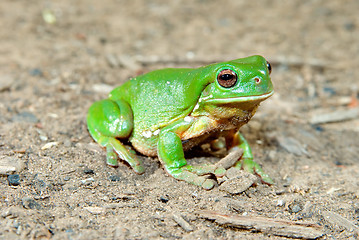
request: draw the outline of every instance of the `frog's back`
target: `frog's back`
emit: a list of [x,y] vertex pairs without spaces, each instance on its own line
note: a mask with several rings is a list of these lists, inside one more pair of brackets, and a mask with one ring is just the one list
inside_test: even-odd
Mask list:
[[194,69],[190,69],[184,68],[180,69],[174,68],[169,68],[153,71],[148,73],[134,78],[128,81],[119,87],[113,90],[110,94],[110,98],[114,100],[119,99],[123,99],[129,103],[134,115],[135,131],[142,131],[149,130],[153,131],[166,125],[188,114],[194,106],[200,94],[196,89],[192,89]]
[[134,147],[140,152],[149,156],[155,156],[157,153],[157,140],[160,129],[188,115],[192,110],[197,102],[202,89],[200,89],[198,83],[195,83],[192,75],[197,71],[194,69],[161,69],[134,78],[128,81],[111,92],[109,98],[113,100],[122,99],[129,103],[133,112],[134,122],[134,127],[130,139]]

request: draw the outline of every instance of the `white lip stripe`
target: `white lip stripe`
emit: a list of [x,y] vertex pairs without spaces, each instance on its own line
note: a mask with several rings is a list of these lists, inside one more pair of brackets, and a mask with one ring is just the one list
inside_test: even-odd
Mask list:
[[204,101],[206,102],[210,102],[223,103],[240,102],[252,101],[259,100],[263,100],[270,97],[272,94],[273,96],[274,91],[271,92],[266,94],[256,96],[252,96],[240,97],[234,98],[216,99],[208,99]]

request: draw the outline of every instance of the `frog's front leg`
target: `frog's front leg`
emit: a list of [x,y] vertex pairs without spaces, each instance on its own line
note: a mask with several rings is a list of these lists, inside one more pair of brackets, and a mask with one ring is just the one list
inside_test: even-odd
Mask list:
[[225,173],[226,170],[224,168],[213,165],[204,165],[196,166],[188,165],[186,160],[184,157],[184,153],[182,144],[182,140],[176,132],[181,132],[186,130],[192,124],[185,122],[181,122],[171,126],[168,128],[161,131],[158,142],[158,155],[166,170],[170,175],[176,179],[185,181],[192,184],[203,187],[205,189],[209,190],[213,188],[216,184],[215,180],[202,176],[208,174],[213,174],[218,177],[222,177]]
[[187,165],[187,161],[184,157],[184,152],[182,146],[182,142],[180,138],[176,133],[172,132],[167,132],[160,135],[158,145],[158,155],[166,170],[170,175],[179,180],[182,180],[195,185],[200,186],[208,190],[212,189],[215,185],[215,181],[213,179],[209,179],[202,175],[212,173],[218,176],[223,176],[225,170],[221,168],[217,168],[215,165],[199,166],[195,166]]
[[141,174],[144,172],[143,166],[139,159],[121,143],[119,139],[125,139],[129,137],[133,129],[133,116],[132,111],[128,103],[122,100],[113,101],[109,99],[96,102],[89,108],[87,119],[88,129],[93,139],[106,149],[107,155],[106,157],[108,166],[118,166],[118,158],[125,160],[133,169],[136,173]]
[[250,147],[247,141],[239,131],[235,132],[230,132],[226,137],[226,142],[228,147],[229,145],[229,151],[236,149],[234,148],[239,148],[243,149],[243,153],[242,157],[238,160],[234,167],[245,170],[246,171],[250,173],[256,174],[260,176],[261,180],[265,183],[269,184],[273,184],[273,180],[269,177],[269,175],[265,173],[259,164],[254,161],[253,160],[253,155]]

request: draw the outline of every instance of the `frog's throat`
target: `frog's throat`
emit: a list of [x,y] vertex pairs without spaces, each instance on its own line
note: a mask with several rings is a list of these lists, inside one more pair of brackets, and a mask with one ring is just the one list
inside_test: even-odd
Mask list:
[[274,91],[272,91],[270,92],[265,94],[254,96],[245,96],[229,98],[225,98],[221,99],[217,98],[213,99],[206,99],[205,102],[209,103],[213,102],[218,104],[218,103],[222,104],[223,103],[234,103],[239,102],[237,103],[244,102],[259,101],[259,102],[263,101],[273,95]]

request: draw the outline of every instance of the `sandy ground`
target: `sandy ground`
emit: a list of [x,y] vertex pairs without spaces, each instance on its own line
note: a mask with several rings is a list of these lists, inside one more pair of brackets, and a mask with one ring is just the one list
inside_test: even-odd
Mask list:
[[[2,173],[0,179],[0,239],[272,239],[284,239],[295,237],[331,239],[357,239],[359,232],[359,122],[358,118],[359,56],[359,0],[338,1],[315,0],[307,1],[240,1],[236,0],[158,1],[94,1],[40,1],[1,0],[0,7],[0,169]],[[105,165],[105,153],[88,135],[85,119],[88,107],[95,101],[106,97],[109,91],[129,78],[148,71],[165,67],[195,67],[213,62],[240,58],[255,54],[264,55],[273,65],[272,79],[277,93],[261,105],[256,116],[241,130],[252,146],[255,158],[274,179],[275,185],[269,186],[258,183],[236,194],[218,188],[207,191],[169,177],[161,167],[157,159],[142,156],[146,169],[145,175],[137,175],[123,163],[116,170]],[[218,161],[218,158],[196,152],[188,157],[190,162]],[[290,229],[276,231],[283,226],[297,225],[303,222],[310,223],[296,230],[296,235],[290,233]],[[279,226],[267,227],[255,217],[264,217],[266,224],[280,219]],[[239,217],[245,223],[253,223],[252,228],[236,223]],[[226,221],[217,215],[225,214]]]

